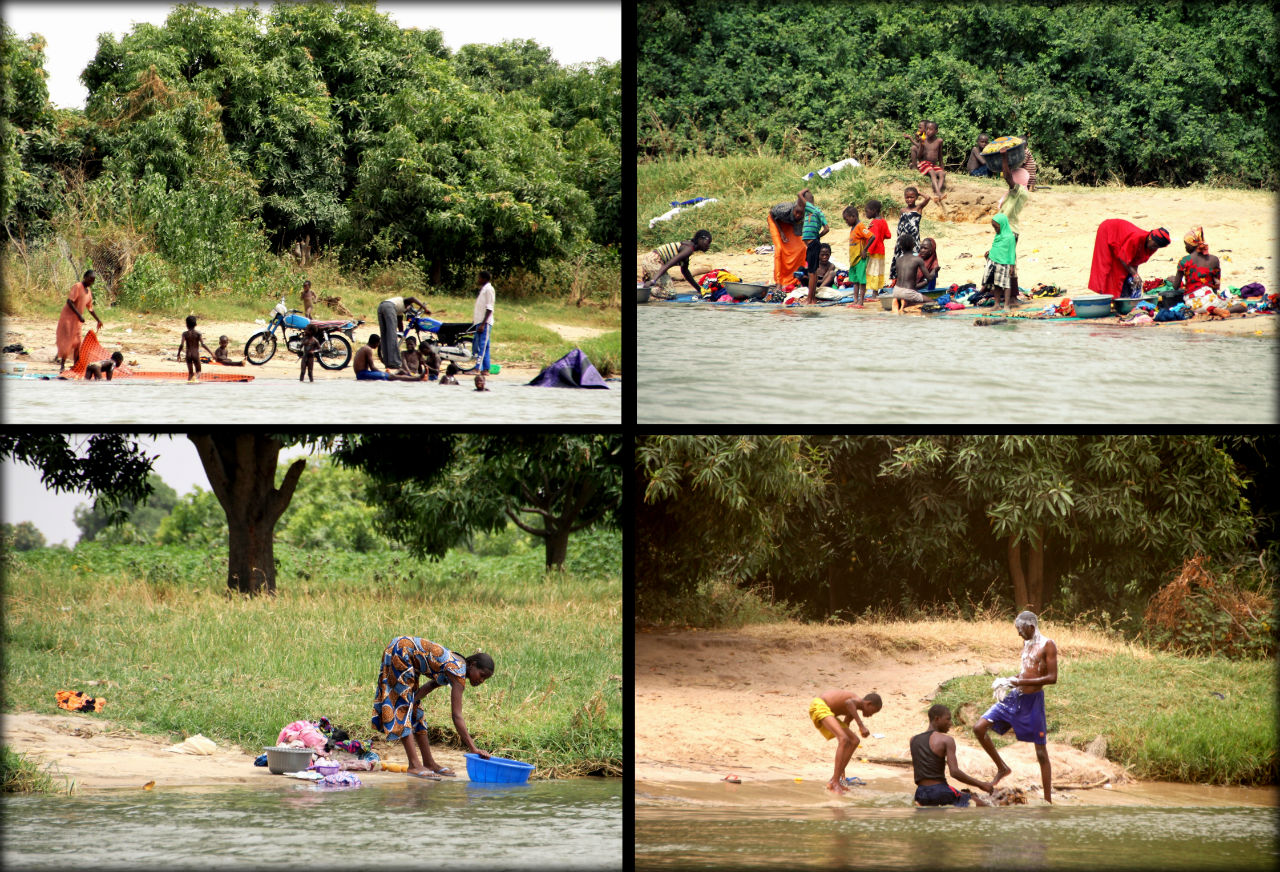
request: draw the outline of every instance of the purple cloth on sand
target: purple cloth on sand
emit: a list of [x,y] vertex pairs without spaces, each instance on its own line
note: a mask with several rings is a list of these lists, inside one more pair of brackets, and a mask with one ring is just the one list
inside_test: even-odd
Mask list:
[[576,348],[545,368],[528,384],[535,386],[608,389],[607,385],[581,349]]

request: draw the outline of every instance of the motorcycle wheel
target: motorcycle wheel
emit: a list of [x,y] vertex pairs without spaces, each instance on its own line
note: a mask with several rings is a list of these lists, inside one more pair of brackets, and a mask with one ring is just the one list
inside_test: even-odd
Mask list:
[[247,361],[254,365],[263,365],[273,357],[276,351],[277,341],[273,333],[261,332],[252,336],[246,344],[244,353]]
[[337,333],[330,333],[322,341],[319,348],[318,361],[323,369],[334,370],[339,370],[345,367],[350,360],[352,353],[351,345],[344,335]]

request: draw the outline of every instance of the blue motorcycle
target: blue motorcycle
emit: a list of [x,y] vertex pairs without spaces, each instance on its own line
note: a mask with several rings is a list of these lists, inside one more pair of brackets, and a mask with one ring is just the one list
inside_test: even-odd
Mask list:
[[481,347],[478,355],[473,353],[472,347],[476,332],[474,324],[461,322],[442,322],[429,316],[413,305],[408,305],[405,314],[405,327],[397,339],[401,341],[412,334],[417,338],[419,347],[429,344],[440,358],[442,367],[451,361],[457,365],[462,373],[476,370],[482,361],[485,349]]
[[252,365],[263,365],[273,357],[277,349],[277,331],[283,338],[287,349],[301,357],[303,330],[309,325],[315,327],[320,345],[317,360],[323,369],[340,370],[348,364],[352,355],[350,337],[354,329],[365,322],[361,321],[341,320],[317,321],[308,319],[297,310],[288,310],[283,298],[273,309],[272,317],[266,328],[250,337],[245,347],[245,357]]

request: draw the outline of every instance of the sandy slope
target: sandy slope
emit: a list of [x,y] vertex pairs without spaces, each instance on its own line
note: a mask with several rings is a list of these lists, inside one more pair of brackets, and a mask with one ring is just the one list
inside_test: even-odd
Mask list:
[[[263,783],[263,779],[279,780],[264,767],[254,767],[252,758],[262,753],[260,749],[246,750],[220,743],[212,756],[182,755],[165,750],[173,743],[160,738],[126,730],[99,714],[69,713],[63,714],[7,713],[0,718],[0,739],[6,747],[48,764],[51,774],[73,778],[78,788],[142,788],[148,781],[155,781],[154,789],[194,785]],[[438,763],[451,767],[465,779],[465,759],[461,752],[432,748]],[[403,779],[410,777],[399,772],[356,772],[360,780]],[[384,745],[376,749],[383,759],[406,762],[401,748],[389,749]]]
[[[635,768],[637,782],[714,782],[733,772],[747,782],[802,779],[818,791],[831,775],[835,743],[825,742],[806,716],[810,699],[829,688],[847,688],[861,694],[877,691],[886,702],[881,712],[865,721],[872,734],[884,734],[884,739],[863,739],[847,772],[907,792],[914,788],[910,766],[874,762],[870,759],[892,758],[909,763],[908,738],[928,727],[925,713],[940,682],[960,674],[1016,674],[1020,647],[1010,628],[1008,644],[1000,648],[975,637],[972,644],[960,636],[920,649],[871,654],[856,645],[857,628],[830,627],[772,637],[754,627],[745,631],[637,632],[635,647]],[[1128,780],[1121,766],[1057,742],[1049,743],[1055,783],[1093,783],[1103,779]],[[965,726],[954,728],[959,766],[974,777],[993,777],[996,768]],[[1006,783],[1026,788],[1041,782],[1033,746],[1020,742],[1000,752],[1013,771]],[[1052,686],[1045,701],[1050,709],[1054,704]],[[1071,656],[1072,645],[1065,646],[1063,656]]]
[[[1037,190],[1021,214],[1022,233],[1018,247],[1019,281],[1024,288],[1043,282],[1077,292],[1086,291],[1097,225],[1106,218],[1125,218],[1147,229],[1164,226],[1175,240],[1139,269],[1144,280],[1172,276],[1178,261],[1186,254],[1180,238],[1193,226],[1203,226],[1210,248],[1221,260],[1224,287],[1261,281],[1270,292],[1280,287],[1280,265],[1277,261],[1277,198],[1270,192],[1189,188],[1134,188],[1055,185]],[[944,210],[932,202],[925,207],[921,235],[938,240],[941,284],[978,282],[993,232],[988,217],[1005,188],[1004,183],[949,176],[949,192]],[[713,250],[690,260],[695,271],[725,267],[748,281],[772,282],[772,256]],[[1158,329],[1275,332],[1277,316],[1235,317],[1225,322],[1202,319],[1177,325],[1161,324]],[[848,264],[848,231],[839,216],[845,204],[821,200],[817,203],[834,223],[827,237],[833,245],[833,260]],[[896,238],[897,214],[885,216]],[[879,306],[862,310],[869,315],[879,315]],[[682,280],[676,287],[688,289]]]

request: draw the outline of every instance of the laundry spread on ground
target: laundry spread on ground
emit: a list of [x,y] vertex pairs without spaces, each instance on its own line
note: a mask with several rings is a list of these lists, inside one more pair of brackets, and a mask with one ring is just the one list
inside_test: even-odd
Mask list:
[[100,697],[95,698],[78,691],[61,690],[55,693],[58,708],[72,711],[95,712],[102,711],[106,703],[105,699]]
[[196,734],[180,743],[164,749],[171,752],[205,756],[212,755],[216,749],[215,743],[201,734]]

